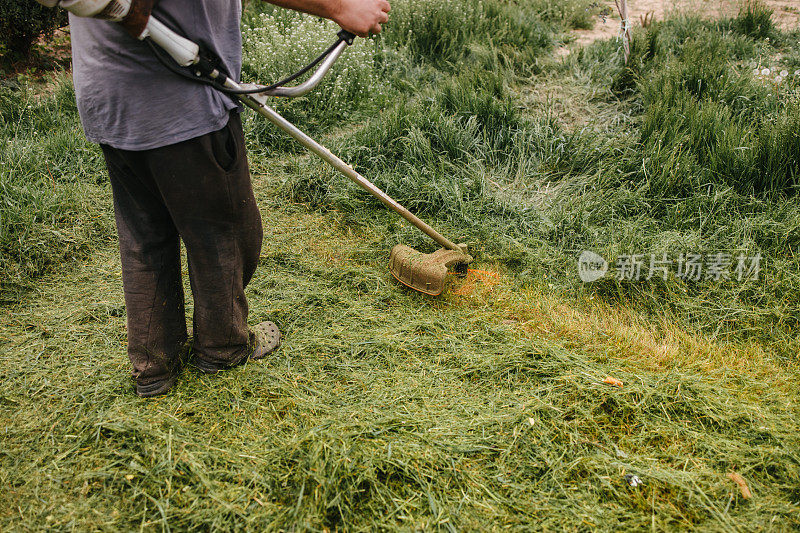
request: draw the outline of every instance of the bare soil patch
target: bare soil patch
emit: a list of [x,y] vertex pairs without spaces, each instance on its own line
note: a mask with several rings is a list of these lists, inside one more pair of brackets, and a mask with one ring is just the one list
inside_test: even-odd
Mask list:
[[[672,14],[680,12],[688,12],[710,18],[733,17],[741,7],[741,0],[630,0],[627,5],[633,25],[641,25],[647,16],[655,21],[663,20]],[[599,11],[603,14],[597,16],[594,27],[589,30],[573,30],[576,40],[569,46],[559,50],[559,55],[567,55],[572,49],[589,44],[599,39],[607,39],[620,35],[620,19],[614,0],[604,0],[599,3],[606,8]],[[765,0],[765,4],[773,9],[773,19],[778,27],[785,30],[800,27],[800,4],[795,0]]]

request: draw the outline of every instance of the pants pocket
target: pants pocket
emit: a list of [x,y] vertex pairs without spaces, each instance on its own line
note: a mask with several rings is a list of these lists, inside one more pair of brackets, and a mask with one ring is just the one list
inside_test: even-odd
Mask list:
[[235,167],[239,157],[239,147],[234,133],[232,130],[231,118],[224,128],[209,134],[212,153],[216,163],[223,171],[228,172],[232,171]]

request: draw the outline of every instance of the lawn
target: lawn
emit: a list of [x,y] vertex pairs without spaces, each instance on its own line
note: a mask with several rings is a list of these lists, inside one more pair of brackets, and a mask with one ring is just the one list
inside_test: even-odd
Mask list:
[[[734,19],[710,20],[677,13],[635,31],[631,59],[625,66],[619,41],[600,41],[562,55],[556,51],[596,19],[596,4],[577,0],[557,4],[534,0],[398,0],[382,36],[354,44],[318,91],[300,99],[276,102],[276,108],[449,237],[469,243],[476,260],[467,279],[453,279],[438,299],[412,293],[395,282],[387,270],[388,252],[398,242],[433,251],[427,239],[251,113],[245,119],[254,185],[266,228],[259,270],[248,289],[252,322],[273,319],[286,335],[276,356],[211,378],[188,368],[171,394],[149,402],[134,396],[125,351],[125,312],[107,180],[99,150],[83,140],[68,73],[55,73],[44,83],[21,77],[0,87],[0,270],[2,281],[0,320],[0,530],[386,530],[623,529],[794,530],[800,527],[800,417],[798,373],[800,306],[800,31],[780,30],[761,4],[747,4]],[[251,4],[244,17],[245,79],[275,81],[329,43],[336,28],[312,18]],[[614,261],[634,254],[725,256],[761,257],[759,276],[683,279],[675,275],[580,282],[576,259],[586,249]],[[735,472],[745,479],[751,498],[728,476]]]

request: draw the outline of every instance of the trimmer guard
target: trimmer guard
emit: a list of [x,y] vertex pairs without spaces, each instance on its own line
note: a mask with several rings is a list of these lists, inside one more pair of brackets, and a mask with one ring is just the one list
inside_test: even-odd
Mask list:
[[436,296],[442,293],[447,273],[450,268],[458,275],[465,275],[467,271],[467,265],[473,261],[472,257],[468,255],[466,245],[458,244],[462,251],[451,250],[443,248],[429,254],[424,254],[406,245],[398,244],[391,251],[389,263],[389,268],[393,276],[401,283],[415,290],[429,295]]

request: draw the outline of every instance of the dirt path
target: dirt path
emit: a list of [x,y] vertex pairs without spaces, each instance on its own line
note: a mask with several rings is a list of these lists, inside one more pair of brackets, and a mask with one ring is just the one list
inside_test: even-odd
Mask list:
[[[675,12],[690,12],[713,18],[732,16],[737,13],[741,5],[741,0],[628,0],[628,7],[630,18],[634,25],[641,25],[646,16],[656,21],[663,20]],[[590,30],[574,30],[576,40],[561,53],[565,54],[577,47],[585,45],[600,39],[607,39],[618,35],[620,30],[620,20],[614,0],[602,0],[601,5],[609,7],[604,12],[610,11],[610,15],[597,17],[594,28]],[[800,3],[796,0],[765,0],[766,4],[773,9],[773,18],[778,26],[785,30],[796,28],[800,26]]]

